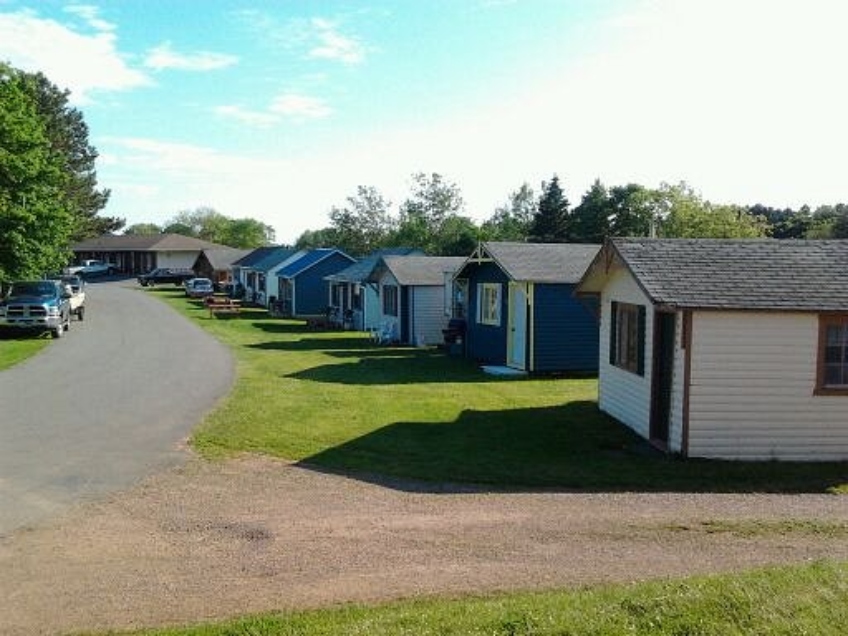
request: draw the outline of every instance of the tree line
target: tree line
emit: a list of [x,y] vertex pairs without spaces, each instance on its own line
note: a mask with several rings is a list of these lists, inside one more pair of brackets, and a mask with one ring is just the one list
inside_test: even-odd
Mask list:
[[123,233],[127,235],[154,235],[166,233],[172,233],[196,238],[236,248],[253,248],[272,244],[275,239],[275,231],[271,226],[251,218],[232,219],[209,207],[200,207],[194,210],[186,210],[180,212],[160,226],[153,223],[139,223],[128,226]]
[[636,184],[607,187],[597,179],[583,196],[579,204],[572,208],[556,175],[542,184],[538,195],[527,182],[508,195],[507,200],[484,221],[477,223],[465,214],[465,204],[458,186],[438,173],[415,173],[410,193],[393,214],[391,203],[373,186],[359,186],[343,205],[330,209],[328,226],[318,230],[307,230],[295,242],[301,248],[334,245],[353,255],[363,255],[382,247],[395,246],[417,247],[430,254],[468,255],[480,240],[504,241],[601,243],[608,236],[688,238],[848,238],[848,204],[821,205],[813,211],[806,205],[797,210],[773,208],[759,204],[750,206],[715,204],[705,199],[686,183],[664,184],[652,189]]

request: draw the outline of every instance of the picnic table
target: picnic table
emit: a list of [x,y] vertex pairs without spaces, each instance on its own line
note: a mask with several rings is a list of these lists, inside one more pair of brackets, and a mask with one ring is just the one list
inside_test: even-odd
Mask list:
[[222,296],[207,296],[205,302],[211,316],[218,316],[223,314],[232,315],[240,313],[241,307],[241,300]]

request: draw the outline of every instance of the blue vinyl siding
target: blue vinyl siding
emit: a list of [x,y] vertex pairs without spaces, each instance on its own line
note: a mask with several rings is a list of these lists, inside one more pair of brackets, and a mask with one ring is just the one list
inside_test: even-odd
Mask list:
[[351,264],[352,260],[341,253],[336,252],[298,274],[294,279],[295,283],[295,315],[312,315],[323,314],[327,309],[329,302],[329,282],[322,279],[326,276],[337,273]]
[[[508,278],[504,272],[493,263],[481,263],[472,270],[468,279],[468,292],[466,338],[466,354],[469,358],[483,362],[501,365],[505,364],[507,352]],[[477,285],[481,283],[501,283],[501,322],[499,326],[477,324]]]
[[534,289],[534,321],[535,331],[533,341],[534,364],[532,370],[539,372],[568,371],[594,371],[598,370],[599,325],[597,316],[587,304],[589,301],[576,299],[573,295],[574,284],[535,284]]

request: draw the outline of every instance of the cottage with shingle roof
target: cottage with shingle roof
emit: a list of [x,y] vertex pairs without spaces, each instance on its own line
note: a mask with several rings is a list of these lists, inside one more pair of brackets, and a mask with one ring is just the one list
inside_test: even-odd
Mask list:
[[452,280],[456,270],[466,260],[462,257],[422,256],[415,255],[406,256],[389,255],[380,257],[366,281],[375,285],[381,302],[380,313],[381,331],[393,334],[389,339],[401,343],[413,345],[434,345],[443,343],[444,337],[442,330],[446,328],[450,319],[453,289]]
[[424,255],[422,251],[415,248],[401,247],[378,249],[342,270],[325,277],[329,284],[329,305],[337,310],[340,316],[350,316],[349,325],[356,331],[370,331],[378,329],[380,325],[380,305],[375,284],[367,284],[367,278],[382,256],[395,256]]
[[574,288],[601,246],[586,244],[548,244],[501,242],[483,242],[456,273],[457,282],[464,288],[467,300],[465,352],[468,357],[488,364],[501,365],[528,372],[597,371],[598,326],[591,302],[582,302],[573,296]]
[[317,248],[303,251],[283,264],[274,272],[277,282],[277,297],[280,304],[278,311],[283,316],[311,317],[328,313],[329,284],[326,277],[343,269],[355,262],[354,258],[337,248]]
[[247,302],[263,307],[268,307],[271,301],[278,297],[278,282],[272,271],[298,258],[306,252],[283,246],[264,246],[255,249],[233,263],[232,267],[234,280],[240,284],[244,291],[244,297]]
[[599,407],[658,446],[685,456],[734,459],[848,460],[848,240],[611,239],[606,243],[578,285],[576,293],[600,298],[600,325]]

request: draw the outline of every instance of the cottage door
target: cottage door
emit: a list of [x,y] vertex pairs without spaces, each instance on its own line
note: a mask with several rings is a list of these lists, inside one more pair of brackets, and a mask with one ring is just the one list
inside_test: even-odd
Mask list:
[[667,312],[656,312],[655,317],[653,365],[652,372],[652,396],[650,430],[650,439],[659,446],[667,446],[669,439],[675,346],[675,336],[676,314]]
[[508,354],[508,367],[524,370],[526,366],[527,309],[527,292],[524,284],[509,284],[509,312],[507,324]]

